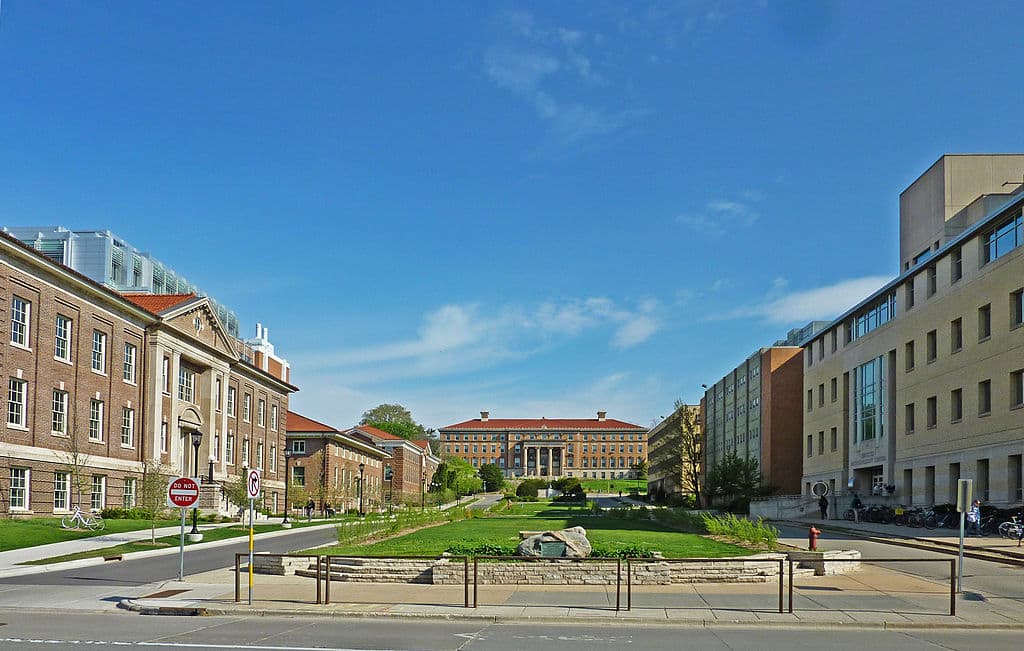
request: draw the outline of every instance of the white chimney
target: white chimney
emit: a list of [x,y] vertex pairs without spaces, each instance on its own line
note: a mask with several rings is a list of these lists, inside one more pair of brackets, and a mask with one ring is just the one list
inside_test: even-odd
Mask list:
[[597,414],[597,419],[599,422],[603,422],[606,420],[606,416],[607,412],[605,411],[598,411]]
[[480,413],[481,419],[480,417],[481,422],[487,422],[489,418],[489,411],[481,411]]

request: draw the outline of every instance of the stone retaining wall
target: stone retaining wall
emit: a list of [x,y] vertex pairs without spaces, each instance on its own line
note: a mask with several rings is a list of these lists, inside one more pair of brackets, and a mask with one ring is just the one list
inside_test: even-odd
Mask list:
[[[278,555],[262,554],[255,554],[253,558],[253,569],[254,573],[262,574],[283,575],[293,575],[299,570],[308,568],[312,563],[315,569],[315,559],[307,557],[286,557]],[[242,560],[243,564],[247,559]]]
[[[797,567],[813,569],[816,576],[841,574],[860,569],[861,552],[853,550],[836,550],[819,552],[803,551],[792,551],[787,554],[791,560],[800,562]],[[837,560],[839,559],[848,559],[841,562],[829,562],[829,560]]]

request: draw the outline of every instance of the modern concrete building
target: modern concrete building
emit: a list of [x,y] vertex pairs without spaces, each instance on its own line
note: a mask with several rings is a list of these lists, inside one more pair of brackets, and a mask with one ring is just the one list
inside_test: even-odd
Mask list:
[[[681,428],[683,424],[684,416],[688,416],[695,427],[697,436],[702,440],[704,436],[701,405],[683,405],[676,408],[672,414],[655,425],[648,433],[648,467],[647,490],[648,494],[662,499],[669,498],[674,495],[695,494],[699,487],[695,486],[686,472],[686,462]],[[703,460],[701,458],[699,473],[702,472]]]
[[1024,230],[1022,224],[1024,156],[943,156],[900,196],[900,252],[902,273],[804,343],[803,492],[808,495],[816,482],[906,504],[953,503],[957,479],[974,479],[974,494],[997,505],[1021,504],[1024,400]]
[[483,411],[481,417],[440,428],[439,435],[444,454],[463,458],[476,467],[488,463],[498,464],[508,477],[538,477],[623,478],[633,476],[633,469],[639,462],[647,460],[647,428],[608,418],[605,411],[598,411],[596,419],[490,419],[489,412]]
[[[76,505],[97,509],[135,505],[143,474],[153,469],[203,478],[202,508],[229,511],[220,487],[248,467],[263,468],[266,509],[280,508],[285,477],[278,463],[285,439],[284,419],[290,394],[298,389],[287,381],[287,365],[267,357],[266,370],[243,358],[244,345],[226,332],[209,300],[192,294],[121,294],[77,272],[6,234],[0,234],[0,299],[9,318],[0,330],[0,368],[7,381],[7,413],[0,435],[0,511],[11,515],[64,514]],[[202,433],[196,448],[192,434]],[[253,351],[254,359],[268,353]]]
[[[795,345],[777,345],[759,349],[712,386],[706,388],[702,404],[704,420],[706,469],[710,469],[727,454],[734,453],[738,456],[757,460],[765,483],[781,494],[794,494],[800,491],[801,468],[799,464],[802,427],[800,407],[802,385],[801,348]],[[786,341],[792,341],[802,333],[813,331],[813,323],[792,332]]]

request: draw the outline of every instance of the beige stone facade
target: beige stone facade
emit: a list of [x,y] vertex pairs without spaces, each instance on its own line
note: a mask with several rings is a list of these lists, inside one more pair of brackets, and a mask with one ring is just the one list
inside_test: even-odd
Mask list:
[[[1024,247],[1021,217],[1024,196],[979,197],[994,183],[987,174],[975,186],[975,200],[959,199],[967,207],[947,216],[942,184],[935,182],[935,166],[921,178],[934,192],[934,214],[918,216],[928,223],[956,222],[958,232],[921,261],[842,316],[804,346],[803,493],[820,481],[839,491],[848,490],[904,504],[953,503],[957,479],[973,479],[975,495],[997,505],[1021,504],[1021,459],[1024,452],[1024,384],[1024,336],[1021,291],[1024,286]],[[976,175],[944,177],[963,197],[969,194]],[[1016,157],[1018,167],[998,173],[1020,183],[1024,157]],[[923,190],[916,184],[903,195],[913,194],[924,205]],[[998,206],[984,213],[977,206]]]

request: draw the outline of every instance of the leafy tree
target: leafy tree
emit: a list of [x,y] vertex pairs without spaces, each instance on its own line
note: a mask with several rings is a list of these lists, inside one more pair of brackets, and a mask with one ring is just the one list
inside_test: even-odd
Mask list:
[[680,423],[676,436],[678,448],[681,454],[674,458],[670,466],[674,476],[680,477],[682,489],[693,494],[696,508],[701,508],[702,503],[701,494],[701,472],[704,461],[705,440],[700,421],[700,408],[693,408],[677,401],[676,405],[680,412]]
[[478,491],[482,486],[482,482],[475,468],[467,461],[457,457],[449,456],[438,466],[431,484],[431,492],[442,492],[450,489],[459,495],[463,495]]
[[401,422],[413,424],[412,416],[409,410],[398,404],[382,404],[363,413],[360,424],[369,424],[384,423]]
[[141,479],[138,484],[137,503],[149,516],[151,527],[151,542],[155,544],[156,539],[155,534],[157,523],[167,510],[166,497],[169,483],[174,476],[173,470],[169,467],[162,465],[155,461],[148,460],[143,463],[143,471]]
[[646,480],[648,475],[648,464],[646,460],[641,460],[636,464],[632,468],[634,478],[640,480]]
[[377,428],[404,439],[411,440],[420,440],[426,438],[427,434],[424,428],[420,425],[412,422],[398,421],[372,421],[367,423],[363,423]]
[[496,464],[488,463],[480,466],[479,475],[486,491],[498,491],[504,486],[504,471]]
[[706,491],[711,495],[722,498],[727,501],[726,509],[742,511],[748,509],[750,499],[764,494],[767,490],[763,485],[763,478],[756,459],[740,457],[734,452],[729,452],[719,462],[708,470]]

